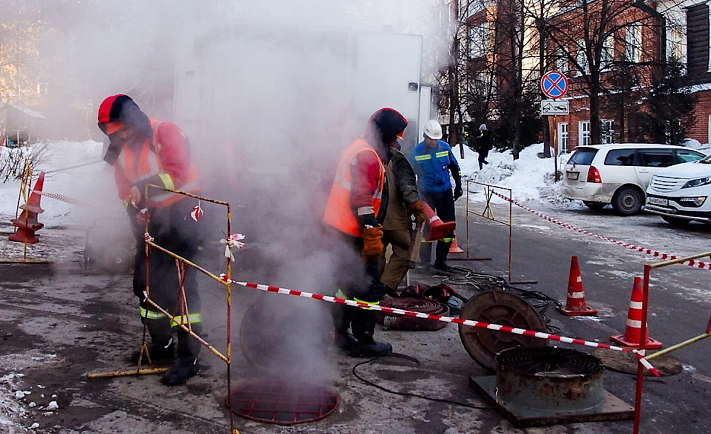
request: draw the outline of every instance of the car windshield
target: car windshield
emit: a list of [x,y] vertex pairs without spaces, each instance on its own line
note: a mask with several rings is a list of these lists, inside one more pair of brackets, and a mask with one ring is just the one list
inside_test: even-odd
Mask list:
[[709,155],[704,158],[700,160],[698,160],[698,163],[703,164],[711,164],[711,155]]
[[568,161],[567,164],[584,165],[590,165],[599,149],[592,148],[578,148],[574,153]]

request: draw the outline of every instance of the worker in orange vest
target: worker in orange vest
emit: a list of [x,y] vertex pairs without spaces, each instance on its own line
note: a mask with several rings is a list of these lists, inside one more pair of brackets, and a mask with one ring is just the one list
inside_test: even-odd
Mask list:
[[[337,239],[336,244],[343,247],[336,253],[336,259],[339,263],[337,269],[338,297],[374,304],[380,303],[386,293],[386,288],[379,280],[378,259],[383,250],[381,225],[387,208],[387,187],[384,166],[390,159],[390,148],[403,134],[407,121],[399,112],[390,108],[382,108],[372,115],[361,138],[352,143],[341,156],[323,218],[328,228],[334,229]],[[388,343],[376,342],[373,337],[376,323],[376,311],[347,306],[336,314],[337,344],[354,357],[372,357],[392,353],[392,346]]]
[[[152,342],[148,352],[152,361],[174,360],[173,330],[177,330],[177,363],[160,380],[170,386],[183,384],[201,371],[197,359],[201,345],[177,324],[189,324],[194,333],[199,334],[201,330],[200,301],[196,279],[196,271],[187,266],[184,282],[187,311],[173,311],[177,304],[180,286],[175,260],[169,255],[157,249],[152,249],[149,256],[148,272],[150,281],[149,292],[150,299],[177,318],[173,323],[162,313],[146,302],[146,267],[144,234],[146,230],[156,244],[192,262],[197,253],[201,228],[206,222],[185,217],[195,212],[192,202],[185,196],[149,187],[147,198],[145,188],[148,183],[169,189],[197,193],[199,188],[195,167],[191,164],[188,140],[182,131],[173,123],[151,120],[128,95],[119,94],[107,97],[101,104],[98,113],[98,126],[110,139],[104,159],[113,167],[119,198],[124,202],[137,241],[134,267],[133,292],[139,298],[141,322],[146,323]],[[139,351],[132,353],[132,360],[137,363],[140,355]]]

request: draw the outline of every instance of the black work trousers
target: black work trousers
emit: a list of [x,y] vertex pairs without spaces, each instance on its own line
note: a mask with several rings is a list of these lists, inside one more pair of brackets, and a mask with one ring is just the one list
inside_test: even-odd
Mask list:
[[[184,198],[166,208],[154,208],[149,210],[150,218],[148,232],[154,243],[192,262],[195,260],[200,242],[200,232],[203,220],[196,222],[188,215],[195,203],[190,199]],[[147,303],[144,293],[146,286],[146,260],[144,235],[145,227],[138,227],[132,217],[137,245],[134,267],[133,286],[134,293],[139,299],[141,311],[141,321],[147,324],[148,330],[154,345],[166,346],[172,337],[173,331],[177,331],[178,343],[178,356],[182,358],[196,358],[202,346],[181,328],[173,324],[153,306]],[[173,316],[181,316],[182,299],[178,297],[180,285],[176,259],[158,249],[150,247],[148,262],[149,298]],[[184,282],[184,289],[188,311],[191,316],[191,328],[197,334],[201,332],[200,301],[196,277],[198,272],[191,267],[187,267]]]
[[[455,209],[453,193],[450,188],[442,192],[433,192],[421,191],[419,192],[421,199],[425,201],[435,212],[443,222],[452,222],[456,221]],[[437,261],[445,261],[448,255],[450,246],[454,239],[454,227],[451,232],[441,239],[436,241],[437,243],[435,257]],[[429,264],[431,259],[432,242],[423,242],[421,246],[420,255],[420,260],[422,264]],[[427,237],[428,225],[425,230],[425,235]]]
[[[347,299],[372,303],[376,303],[382,300],[386,293],[385,287],[380,281],[377,257],[366,262],[360,257],[364,242],[361,238],[350,236],[337,231],[333,230],[334,245],[338,247],[337,257],[339,265],[336,269],[335,283],[337,288]],[[357,340],[362,343],[367,344],[372,342],[376,323],[376,311],[340,305],[333,310],[336,332],[345,335],[349,327]],[[341,295],[336,292],[337,296]]]

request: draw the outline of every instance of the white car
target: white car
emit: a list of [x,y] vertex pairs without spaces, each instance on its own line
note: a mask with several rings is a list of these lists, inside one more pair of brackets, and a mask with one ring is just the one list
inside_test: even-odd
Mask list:
[[704,158],[705,154],[692,149],[671,145],[630,143],[632,144],[618,144],[579,146],[567,162],[561,191],[566,198],[573,200],[582,200],[589,208],[600,209],[609,203],[619,215],[635,215],[645,203],[645,192],[654,174],[665,168],[676,164],[694,161]]
[[644,210],[651,213],[661,215],[664,220],[671,224],[682,225],[695,221],[706,223],[711,223],[711,200],[707,200],[711,194],[711,156],[695,162],[682,164],[662,170],[655,174],[647,190],[647,201]]

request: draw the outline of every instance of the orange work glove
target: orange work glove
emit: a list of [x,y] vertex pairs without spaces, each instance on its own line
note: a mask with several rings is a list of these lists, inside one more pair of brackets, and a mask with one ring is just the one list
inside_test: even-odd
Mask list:
[[367,262],[368,260],[378,258],[382,252],[384,248],[382,241],[383,231],[382,233],[382,228],[379,224],[378,226],[364,229],[362,237],[364,245],[361,253],[363,260]]
[[415,219],[415,226],[418,227],[425,221],[426,221],[426,216],[424,212],[423,207],[422,201],[417,201],[412,207],[412,213]]

